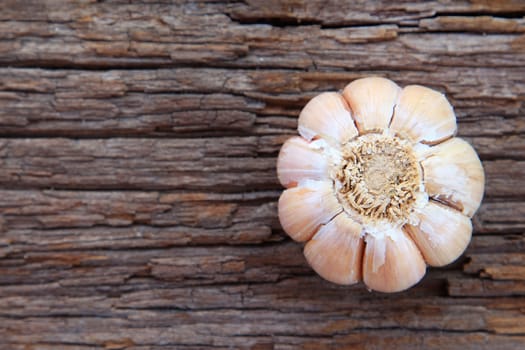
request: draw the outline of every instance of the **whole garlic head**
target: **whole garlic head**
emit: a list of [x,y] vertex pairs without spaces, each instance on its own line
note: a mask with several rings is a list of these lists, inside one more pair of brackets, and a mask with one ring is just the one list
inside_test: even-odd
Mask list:
[[278,158],[277,167],[279,180],[286,189],[279,199],[279,218],[285,232],[294,240],[306,243],[304,250],[305,257],[314,270],[325,279],[338,284],[353,284],[362,280],[369,289],[385,292],[402,291],[416,284],[425,275],[426,265],[441,266],[451,263],[461,255],[470,241],[472,230],[471,218],[481,204],[484,188],[484,172],[477,154],[468,143],[456,137],[456,118],[451,106],[443,94],[423,86],[413,85],[402,89],[392,81],[376,76],[353,81],[341,93],[323,93],[310,100],[299,115],[298,130],[301,137],[292,137],[283,144]]

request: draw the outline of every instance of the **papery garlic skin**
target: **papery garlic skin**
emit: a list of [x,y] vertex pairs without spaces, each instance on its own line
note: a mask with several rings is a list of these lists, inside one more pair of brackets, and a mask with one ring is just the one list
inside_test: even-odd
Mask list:
[[481,163],[474,149],[465,141],[459,138],[453,138],[438,145],[429,148],[421,164],[425,173],[425,186],[430,196],[434,197],[438,200],[447,203],[461,211],[467,216],[472,217],[480,205],[483,195],[485,178]]
[[291,187],[295,186],[300,182],[306,180],[323,180],[328,178],[329,167],[327,157],[322,154],[322,150],[300,137],[292,137],[285,142],[280,151],[277,167],[278,171],[278,177],[281,184],[286,187]]
[[[345,142],[357,136],[358,132],[351,117],[348,104],[340,94],[327,92],[319,95],[310,100],[300,113],[299,120],[298,130],[301,136],[307,140],[310,141],[316,137],[320,137],[324,139],[333,146],[337,148],[341,142]],[[318,117],[323,114],[323,119]]]
[[362,237],[362,226],[357,223],[353,220],[344,215],[338,215],[333,220],[322,226],[312,238],[305,246],[304,253],[308,262],[316,272],[329,281],[340,284],[352,284],[358,282],[362,277],[362,259],[364,244]]
[[340,284],[352,284],[362,280],[369,289],[384,292],[398,292],[409,288],[422,279],[426,270],[426,265],[443,266],[457,259],[467,247],[472,233],[471,218],[481,203],[484,187],[484,175],[481,163],[474,150],[467,142],[455,137],[456,125],[454,111],[442,93],[421,86],[413,85],[402,88],[386,78],[372,77],[357,80],[349,84],[341,93],[324,93],[312,99],[301,112],[298,122],[299,137],[293,137],[283,145],[277,163],[278,178],[286,188],[279,201],[279,218],[286,233],[296,241],[306,242],[304,253],[308,262],[317,273],[329,281]]
[[381,131],[387,129],[392,117],[392,113],[401,90],[399,86],[393,82],[387,79],[379,77],[370,77],[368,78],[358,79],[347,85],[343,91],[343,96],[348,102],[352,111],[355,122],[361,134],[370,131]]
[[401,229],[391,229],[390,232],[378,236],[368,235],[365,240],[366,244],[363,266],[363,280],[367,287],[374,290],[382,292],[398,292],[406,289],[419,282],[424,275],[426,270],[425,262],[419,250],[412,240]]
[[463,253],[471,239],[472,227],[471,220],[460,212],[436,202],[430,201],[418,214],[420,218],[419,224],[415,226],[409,224],[404,227],[419,248],[428,264],[432,266],[443,266],[455,260]]
[[451,105],[446,99],[444,95],[436,91],[422,86],[415,85],[411,85],[404,88],[396,104],[392,121],[390,128],[406,138],[414,142],[435,143],[442,141],[452,136],[456,133],[456,118]]
[[330,221],[333,217],[342,212],[342,207],[333,194],[332,183],[328,181],[306,181],[299,186],[288,189],[284,191],[279,200],[278,207],[278,213],[281,224],[284,229],[292,239],[300,242],[309,240],[321,225]]

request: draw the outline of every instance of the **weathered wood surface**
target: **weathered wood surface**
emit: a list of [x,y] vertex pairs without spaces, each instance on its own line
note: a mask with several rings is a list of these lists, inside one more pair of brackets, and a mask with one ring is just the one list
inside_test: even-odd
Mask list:
[[[215,348],[270,349],[383,349],[524,349],[525,343],[525,3],[521,1],[439,1],[417,2],[289,1],[121,1],[9,0],[0,2],[0,349],[192,349]],[[456,263],[442,269],[430,269],[421,284],[406,292],[391,296],[367,291],[363,286],[341,287],[322,281],[306,264],[299,246],[284,235],[276,216],[276,202],[281,190],[275,175],[275,158],[282,142],[295,132],[298,112],[307,100],[321,91],[341,89],[349,81],[370,74],[384,75],[403,85],[413,83],[429,85],[447,94],[457,112],[460,135],[471,141],[481,155],[488,179],[485,201],[474,219],[475,233],[467,252]]]

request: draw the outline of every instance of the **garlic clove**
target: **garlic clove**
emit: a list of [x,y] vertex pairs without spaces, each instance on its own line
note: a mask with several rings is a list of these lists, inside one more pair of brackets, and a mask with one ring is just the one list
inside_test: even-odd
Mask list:
[[482,165],[474,149],[465,141],[459,138],[453,138],[438,145],[428,148],[425,155],[427,157],[421,161],[424,175],[425,188],[429,195],[436,200],[449,204],[461,211],[469,217],[472,217],[480,205],[483,196],[484,188],[484,173]]
[[280,151],[277,162],[277,172],[280,183],[285,187],[292,187],[305,180],[329,180],[328,164],[327,160],[320,151],[321,150],[299,136],[295,136],[287,140],[283,145]]
[[349,84],[344,88],[343,95],[349,104],[358,128],[361,133],[368,131],[381,131],[387,128],[391,120],[393,113],[395,104],[401,91],[400,87],[392,81],[381,77],[369,77],[356,80]]
[[306,245],[304,251],[305,257],[312,268],[323,278],[331,282],[344,285],[353,284],[361,280],[361,268],[364,243],[361,236],[362,226],[351,219],[343,212],[331,221],[321,227],[311,240]]
[[382,292],[398,292],[409,288],[419,282],[424,275],[426,270],[426,265],[420,252],[414,242],[399,228],[392,228],[388,233],[379,235],[368,234],[365,239],[366,243],[363,264],[363,281],[371,289]]
[[430,266],[444,266],[454,261],[463,253],[471,239],[472,227],[471,220],[461,213],[453,209],[429,200],[426,206],[422,209],[418,215],[420,221],[417,226],[407,225],[404,228],[416,244],[422,253],[425,260]]
[[456,118],[452,107],[443,94],[432,89],[417,85],[411,85],[405,87],[400,95],[395,108],[394,114],[390,128],[402,136],[408,138],[414,142],[421,142],[434,144],[439,142],[454,135],[457,129],[456,122]]
[[310,239],[317,230],[319,226],[328,222],[336,215],[342,211],[341,206],[333,192],[333,187],[331,181],[313,181],[309,180],[301,183],[299,186],[288,189],[283,192],[278,203],[278,213],[279,219],[284,230],[290,237],[296,241],[305,241]]
[[346,102],[340,94],[333,92],[327,92],[319,95],[310,100],[303,109],[300,114],[298,122],[298,132],[308,141],[318,137],[325,139],[328,143],[334,147],[339,147],[339,145],[357,136],[358,132],[355,126],[348,106]]

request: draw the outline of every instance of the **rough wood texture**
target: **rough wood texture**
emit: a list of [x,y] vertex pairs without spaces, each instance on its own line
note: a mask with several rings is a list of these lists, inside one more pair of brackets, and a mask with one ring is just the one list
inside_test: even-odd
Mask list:
[[[371,349],[524,349],[525,343],[525,4],[521,1],[429,1],[425,2],[283,1],[121,1],[9,0],[0,2],[0,349],[136,349]],[[342,89],[349,81],[370,74],[386,76],[403,85],[414,83],[428,85],[445,93],[457,111],[460,135],[470,141],[480,153],[488,177],[485,201],[474,219],[475,234],[466,254],[448,268],[430,269],[422,283],[407,292],[391,295],[369,292],[363,286],[341,287],[322,281],[306,264],[299,245],[286,238],[276,217],[276,202],[281,190],[275,175],[275,158],[282,142],[295,132],[298,112],[308,99],[321,91]]]

